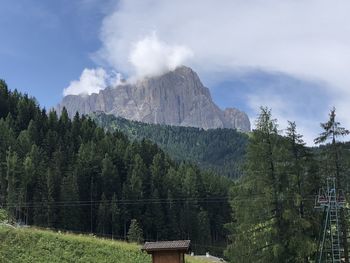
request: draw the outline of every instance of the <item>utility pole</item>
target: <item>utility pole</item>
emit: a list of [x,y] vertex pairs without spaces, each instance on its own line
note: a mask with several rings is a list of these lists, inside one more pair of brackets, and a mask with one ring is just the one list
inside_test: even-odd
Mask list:
[[336,186],[337,186],[336,177],[327,178],[327,184],[326,188],[320,189],[317,198],[316,196],[315,208],[323,210],[323,225],[322,232],[319,238],[319,243],[317,259],[317,263],[322,263],[326,262],[335,263],[341,263],[343,256],[344,249],[340,241],[341,239],[341,231],[339,226],[340,216],[340,212],[341,208],[345,206],[345,198],[342,190],[338,190]]

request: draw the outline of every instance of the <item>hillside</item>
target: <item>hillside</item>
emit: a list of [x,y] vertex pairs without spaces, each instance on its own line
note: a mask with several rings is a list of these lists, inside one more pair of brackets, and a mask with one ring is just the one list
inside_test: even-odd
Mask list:
[[[18,263],[32,262],[41,263],[63,263],[67,262],[82,263],[98,263],[102,262],[117,263],[144,263],[151,262],[151,257],[147,254],[140,251],[140,246],[133,243],[128,243],[119,241],[115,241],[97,238],[85,235],[65,234],[60,233],[29,228],[30,229],[16,229],[0,226],[0,262],[5,263],[15,262]],[[187,257],[185,263],[204,263],[204,261]]]
[[248,140],[248,136],[233,129],[214,129],[206,130],[198,128],[174,126],[155,124],[148,124],[129,120],[111,115],[107,115],[102,112],[98,112],[90,115],[95,122],[100,126],[112,132],[118,130],[128,135],[129,139],[134,139],[141,140],[145,138],[150,140],[159,146],[173,158],[178,161],[185,160],[197,163],[201,168],[212,170],[218,174],[227,176],[235,179],[241,175],[241,166],[243,161]]

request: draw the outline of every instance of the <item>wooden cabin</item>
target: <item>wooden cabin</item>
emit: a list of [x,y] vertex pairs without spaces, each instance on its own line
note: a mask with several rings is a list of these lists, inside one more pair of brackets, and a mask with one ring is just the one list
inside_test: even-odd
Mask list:
[[152,255],[152,263],[185,263],[184,254],[189,251],[190,247],[190,240],[178,240],[176,241],[170,241],[150,242],[146,242],[142,248],[142,250],[147,252],[147,253]]

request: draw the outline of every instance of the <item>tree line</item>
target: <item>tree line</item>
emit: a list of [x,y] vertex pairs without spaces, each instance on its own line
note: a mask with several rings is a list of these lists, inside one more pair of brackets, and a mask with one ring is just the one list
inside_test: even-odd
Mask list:
[[228,179],[201,170],[193,164],[184,162],[175,162],[155,144],[147,140],[133,141],[119,131],[107,132],[88,117],[76,114],[71,121],[65,109],[59,117],[54,110],[47,111],[41,108],[34,99],[25,94],[9,90],[5,82],[0,80],[0,205],[7,209],[13,221],[25,224],[76,231],[98,233],[102,235],[111,235],[117,238],[126,238],[131,222],[137,223],[142,230],[144,240],[190,239],[201,248],[215,244],[225,244],[226,236],[224,226],[230,219],[230,207],[227,196],[232,182]]
[[[306,147],[302,137],[297,131],[295,122],[290,122],[284,135],[279,131],[277,120],[273,118],[271,110],[267,108],[262,108],[256,122],[256,127],[251,134],[248,145],[243,178],[231,189],[232,222],[226,225],[229,232],[230,243],[225,252],[226,256],[234,262],[316,262],[316,256],[319,250],[320,229],[322,231],[322,214],[314,209],[314,201],[320,187],[326,186],[326,178],[331,177],[336,178],[338,189],[342,188],[347,194],[349,190],[349,144],[340,142],[340,137],[348,135],[349,131],[342,127],[336,119],[335,108],[331,110],[328,121],[321,124],[323,132],[315,140],[315,144],[325,144],[320,147]],[[348,249],[348,237],[349,215],[347,209],[340,209],[340,227],[341,245],[344,249],[343,256],[345,262],[349,262]]]
[[126,134],[129,138],[138,140],[147,139],[155,143],[167,153],[175,160],[179,161],[186,160],[197,164],[203,169],[212,171],[217,174],[223,175],[233,179],[239,178],[242,174],[242,166],[247,145],[248,139],[248,135],[237,131],[233,129],[213,129],[205,130],[201,128],[189,127],[173,126],[161,124],[151,124],[128,120],[123,118],[112,115],[108,115],[102,112],[98,112],[90,115],[95,122],[100,126],[110,131],[119,130]]

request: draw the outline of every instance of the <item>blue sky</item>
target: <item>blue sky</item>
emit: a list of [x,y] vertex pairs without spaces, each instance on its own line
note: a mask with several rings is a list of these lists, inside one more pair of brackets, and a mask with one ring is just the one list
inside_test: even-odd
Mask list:
[[49,108],[57,104],[64,94],[73,94],[97,92],[105,86],[117,83],[119,73],[130,79],[159,74],[182,64],[190,66],[198,73],[204,84],[210,88],[214,101],[221,107],[236,107],[247,112],[253,122],[261,106],[269,106],[279,121],[282,130],[288,120],[294,120],[310,144],[319,131],[319,123],[326,120],[329,109],[333,106],[337,106],[339,119],[346,126],[350,126],[350,80],[348,72],[350,65],[350,20],[347,12],[350,8],[350,1],[312,0],[299,1],[291,0],[223,0],[216,2],[209,0],[181,0],[173,1],[151,0],[54,0],[2,0],[0,22],[0,78],[5,79],[11,89],[17,89],[36,97],[41,105]]
[[25,0],[1,0],[0,33],[1,37],[0,46],[0,77],[5,79],[11,89],[17,89],[35,96],[42,106],[50,107],[58,103],[62,96],[62,90],[81,73],[83,68],[96,66],[89,56],[101,45],[98,36],[101,23],[104,14],[101,10],[78,1],[67,1],[63,0],[55,1],[37,0],[33,1]]

